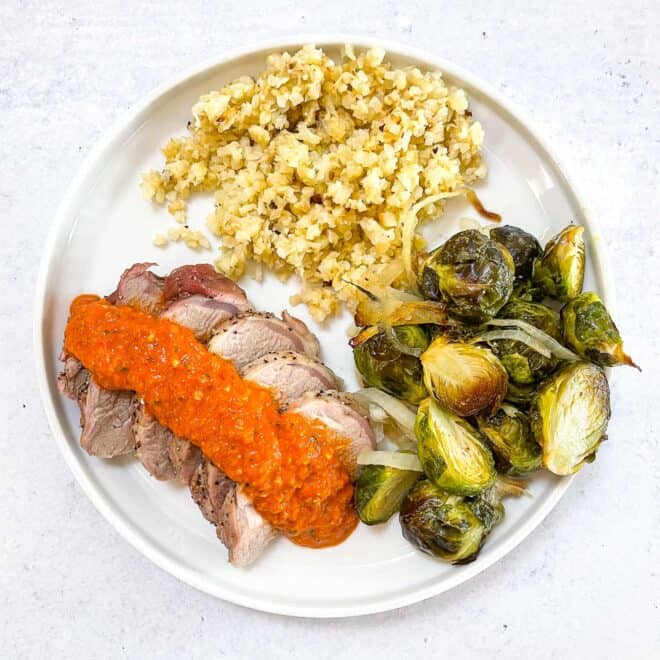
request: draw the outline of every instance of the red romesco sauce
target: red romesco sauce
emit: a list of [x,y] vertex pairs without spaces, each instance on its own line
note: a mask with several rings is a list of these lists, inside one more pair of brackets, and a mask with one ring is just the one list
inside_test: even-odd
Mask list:
[[108,389],[136,391],[144,400],[149,412],[177,435],[189,439],[230,478],[243,485],[257,510],[265,519],[299,545],[322,547],[341,543],[357,526],[357,517],[352,504],[353,486],[340,457],[348,444],[319,421],[311,421],[297,414],[278,411],[277,404],[269,390],[241,378],[232,363],[209,352],[188,329],[164,319],[156,318],[127,306],[114,306],[96,296],[82,295],[72,302],[65,334],[65,348],[93,374],[101,386]]

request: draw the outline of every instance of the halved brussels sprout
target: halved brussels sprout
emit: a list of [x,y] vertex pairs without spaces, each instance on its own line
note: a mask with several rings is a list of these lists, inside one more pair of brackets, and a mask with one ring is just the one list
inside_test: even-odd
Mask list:
[[542,254],[543,250],[537,239],[530,234],[517,227],[506,225],[490,229],[489,237],[504,246],[512,256],[515,267],[515,279],[517,284],[531,278],[534,262]]
[[479,416],[477,420],[479,429],[486,439],[494,455],[498,471],[510,475],[522,475],[538,469],[541,465],[541,448],[535,440],[527,416],[512,406],[505,406],[505,409],[500,409],[493,417]]
[[533,273],[533,280],[547,296],[565,302],[577,296],[582,290],[585,266],[585,245],[583,236],[584,228],[578,225],[570,225],[549,241],[545,248],[542,258],[535,263]]
[[499,310],[508,300],[513,289],[515,267],[511,254],[499,243],[489,239],[476,230],[467,230],[455,234],[442,245],[430,253],[422,265],[418,283],[420,291],[425,298],[445,301],[449,312],[459,318],[473,322],[482,322],[496,315]]
[[372,525],[386,522],[391,516],[399,510],[401,503],[409,490],[420,477],[420,473],[381,465],[368,465],[363,468],[355,484],[355,506],[361,521],[368,525]]
[[602,369],[590,362],[573,362],[542,383],[533,402],[530,412],[530,421],[536,440],[542,447],[543,465],[556,475],[567,475],[577,472],[585,462],[593,461],[599,445],[606,437],[606,430],[610,415],[610,405],[608,381]]
[[437,337],[421,356],[424,382],[429,393],[441,403],[455,413],[462,416],[472,416],[486,408],[492,411],[497,409],[506,392],[508,383],[507,372],[495,355],[490,350],[477,345],[450,341],[445,337]]
[[439,487],[458,495],[473,495],[483,491],[493,485],[497,476],[493,457],[482,435],[465,420],[438,405],[433,399],[428,398],[421,403],[418,409],[415,425],[415,433],[418,441],[417,450],[418,456],[427,477]]
[[[551,372],[557,365],[558,361],[554,358],[547,358],[522,342],[506,339],[494,340],[491,345],[493,350],[504,366],[511,380],[520,385],[527,385],[537,382]],[[528,323],[538,328],[557,340],[561,340],[561,330],[559,316],[557,312],[541,304],[519,300],[512,300],[504,306],[498,315],[499,318],[520,320]]]
[[576,297],[565,305],[560,313],[563,326],[563,335],[565,343],[582,357],[604,367],[622,365],[637,366],[623,350],[623,342],[615,324],[598,295],[592,292],[585,292]]
[[400,518],[403,536],[412,544],[426,554],[457,564],[468,563],[476,558],[488,534],[504,518],[504,507],[497,499],[490,497],[465,498],[447,493],[428,480],[421,480],[410,490],[401,507]]
[[424,331],[418,326],[397,326],[386,332],[379,332],[354,348],[354,358],[356,366],[366,383],[411,403],[416,404],[428,395],[423,382],[423,373],[419,358],[400,351],[407,348],[412,352],[423,351],[429,345]]

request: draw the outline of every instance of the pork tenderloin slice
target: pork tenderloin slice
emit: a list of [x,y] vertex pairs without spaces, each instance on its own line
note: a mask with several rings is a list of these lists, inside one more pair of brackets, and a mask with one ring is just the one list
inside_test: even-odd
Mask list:
[[185,265],[174,270],[167,276],[164,291],[164,299],[170,304],[182,298],[199,295],[221,301],[235,307],[239,313],[250,311],[251,307],[243,290],[232,280],[221,274],[217,273],[210,264],[198,264],[196,265]]
[[374,449],[376,445],[376,436],[367,418],[367,413],[349,393],[330,390],[316,393],[307,392],[289,405],[288,411],[299,414],[307,418],[321,421],[330,429],[336,432],[338,436],[349,440],[350,444],[343,458],[352,478],[357,478],[360,469],[357,463],[357,458],[362,449]]
[[206,459],[202,459],[197,465],[191,477],[189,486],[192,498],[198,506],[205,519],[211,523],[216,524],[216,516],[211,506],[206,487]]
[[246,379],[272,389],[281,406],[287,405],[301,396],[306,392],[317,392],[329,389],[339,389],[342,385],[340,379],[328,368],[320,362],[306,355],[289,351],[280,351],[268,354],[250,363],[243,369],[242,376]]
[[211,461],[207,459],[206,472],[206,486],[209,499],[213,508],[216,513],[216,520],[227,496],[235,484],[232,480],[228,477]]
[[197,467],[202,462],[202,454],[198,447],[186,439],[173,435],[170,443],[169,450],[170,459],[174,467],[178,481],[185,485],[190,484],[193,475]]
[[300,346],[293,350],[304,353],[312,357],[318,358],[320,354],[320,344],[318,338],[312,333],[304,322],[288,313],[285,309],[281,315],[282,321],[290,328],[292,333],[298,337]]
[[235,484],[232,480],[216,467],[210,460],[203,458],[198,465],[191,480],[190,487],[193,498],[207,520],[215,525],[219,523],[219,515],[226,497]]
[[250,312],[223,322],[217,329],[208,346],[209,350],[234,363],[235,367],[240,370],[249,363],[269,353],[277,351],[293,351],[315,357],[319,355],[319,342],[303,322],[283,312],[283,320],[270,313]]
[[224,302],[220,299],[213,299],[197,294],[173,302],[161,315],[161,318],[166,318],[178,324],[190,328],[200,341],[206,342],[215,329],[223,322],[236,316],[240,309],[231,303]]
[[159,423],[157,419],[146,410],[143,402],[139,402],[133,428],[136,456],[151,475],[159,480],[167,480],[174,479],[177,475],[177,470],[170,457],[170,445],[174,438],[174,434],[167,428]]
[[90,374],[83,366],[81,362],[76,358],[63,350],[60,359],[63,363],[63,368],[57,379],[57,386],[60,393],[73,400],[78,401],[88,387]]
[[218,537],[228,549],[229,562],[238,567],[245,567],[251,564],[260,557],[271,540],[277,536],[277,532],[255,509],[241,486],[234,485],[225,498],[219,513],[219,520],[216,532]]
[[92,455],[104,458],[111,458],[132,452],[135,447],[133,429],[134,415],[136,410],[137,402],[134,392],[107,390],[99,386],[94,377],[90,376],[88,387],[79,400],[81,413],[81,425],[82,429],[80,443],[83,449]]
[[166,278],[160,277],[148,270],[155,263],[137,263],[124,271],[121,276],[116,290],[106,298],[110,303],[118,305],[129,305],[151,314],[158,314],[164,307],[163,293],[165,286]]

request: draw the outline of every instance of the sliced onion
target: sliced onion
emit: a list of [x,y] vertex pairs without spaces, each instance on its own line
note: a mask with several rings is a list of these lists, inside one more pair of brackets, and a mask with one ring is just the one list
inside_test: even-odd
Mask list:
[[393,326],[413,324],[460,325],[460,322],[450,318],[443,303],[436,301],[428,301],[415,294],[388,286],[367,288],[363,285],[345,280],[345,282],[358,289],[364,296],[356,308],[355,321],[359,326],[376,326],[387,329]]
[[382,297],[389,300],[405,303],[408,302],[418,302],[423,301],[422,297],[418,295],[389,286],[386,286],[383,291]]
[[359,331],[355,336],[353,336],[349,341],[349,345],[354,348],[360,346],[379,333],[380,329],[376,326],[369,326]]
[[383,430],[382,439],[377,435],[376,449],[382,451],[399,451],[404,450],[416,453],[417,445],[407,436],[403,435],[398,427],[390,424],[389,429],[385,429],[381,424]]
[[379,272],[377,276],[377,283],[384,287],[389,286],[401,276],[403,272],[403,264],[397,259],[386,264]]
[[[576,361],[580,359],[577,355],[565,347],[551,336],[533,325],[518,319],[492,319],[486,322],[486,325],[507,327],[508,326],[513,326],[522,330],[532,338],[545,346],[548,351],[558,359],[570,361]],[[541,350],[538,352],[543,354]]]
[[470,230],[475,230],[480,232],[485,229],[477,219],[469,217],[461,217],[459,220],[459,227],[461,231]]
[[519,497],[523,496],[532,498],[533,496],[527,488],[528,484],[526,480],[503,475],[498,475],[495,482],[494,487],[497,494],[500,498],[509,496],[512,497]]
[[475,210],[483,217],[488,219],[493,222],[501,222],[501,215],[490,211],[485,208],[474,190],[465,187],[464,192],[466,197]]
[[369,402],[368,407],[368,411],[369,417],[371,421],[377,424],[382,424],[387,421],[390,417],[384,409],[378,405]]
[[370,425],[374,433],[376,441],[376,446],[381,449],[381,444],[388,442],[384,431],[383,424],[379,422],[374,421],[371,417],[371,421]]
[[415,231],[419,222],[418,213],[427,206],[441,200],[458,196],[464,194],[464,190],[462,190],[441,193],[427,197],[411,207],[405,216],[402,231],[402,254],[404,270],[408,284],[413,291],[417,291],[417,280],[415,270],[413,267],[413,256]]
[[453,325],[462,325],[459,321],[449,318],[445,307],[442,303],[434,301],[410,301],[412,302],[401,303],[396,309],[391,312],[387,318],[387,323],[392,326],[405,325],[413,325],[430,324],[446,326]]
[[416,415],[405,403],[386,393],[376,388],[365,388],[353,393],[357,400],[364,403],[369,408],[373,405],[377,406],[386,412],[389,417],[393,419],[402,430],[411,437],[414,437],[414,427]]
[[518,409],[514,406],[505,402],[500,404],[500,408],[507,416],[511,417],[515,417],[518,413]]
[[469,343],[476,343],[489,342],[499,340],[510,340],[522,342],[545,357],[550,358],[552,354],[550,350],[541,342],[534,339],[521,329],[517,328],[505,328],[507,329],[489,331],[481,334],[471,339]]
[[398,469],[419,472],[423,472],[422,466],[416,454],[393,451],[364,450],[358,455],[357,462],[360,465],[378,465],[392,467]]

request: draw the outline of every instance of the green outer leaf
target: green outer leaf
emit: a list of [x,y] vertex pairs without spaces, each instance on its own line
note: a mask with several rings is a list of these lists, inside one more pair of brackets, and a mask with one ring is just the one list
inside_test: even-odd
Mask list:
[[426,476],[440,488],[457,495],[475,495],[492,486],[496,477],[494,459],[482,435],[465,420],[443,408],[429,397],[419,405],[415,429],[418,442],[418,455]]
[[[367,384],[413,404],[417,403],[427,396],[426,388],[423,383],[423,373],[419,358],[401,353],[392,343],[386,332],[380,332],[354,348],[354,360],[358,370]],[[399,341],[405,343],[412,348],[423,350],[427,347],[428,341],[422,328],[418,326],[400,326],[392,329]]]
[[584,292],[567,303],[561,311],[561,316],[564,341],[577,353],[582,357],[604,367],[622,365],[636,366],[623,349],[623,342],[616,326],[609,313],[597,294],[590,292]]
[[539,388],[530,410],[530,421],[536,440],[543,448],[543,465],[553,473],[561,476],[576,473],[585,462],[591,462],[601,442],[605,439],[610,413],[609,387],[606,376],[601,368],[589,362],[573,362],[544,381]]
[[395,513],[399,511],[400,506],[408,491],[420,477],[420,473],[383,466],[370,465],[363,468],[355,485],[355,503],[357,512],[362,522],[369,525],[384,523]]
[[565,302],[577,296],[582,290],[586,257],[584,240],[583,236],[584,228],[578,225],[569,225],[549,241],[541,259],[535,262],[533,273],[533,282],[549,297]]
[[541,467],[542,457],[541,447],[536,442],[531,431],[530,423],[525,414],[511,406],[507,406],[508,410],[501,410],[495,415],[491,417],[481,416],[477,418],[479,429],[486,439],[494,455],[498,471],[510,475],[520,475],[529,473]]

